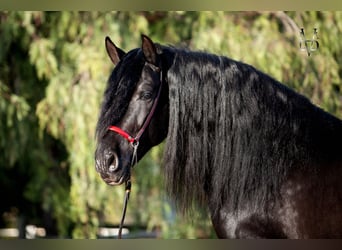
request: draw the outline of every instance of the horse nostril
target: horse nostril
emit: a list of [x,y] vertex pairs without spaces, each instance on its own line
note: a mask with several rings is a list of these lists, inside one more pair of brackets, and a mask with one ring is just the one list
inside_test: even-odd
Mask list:
[[114,153],[112,153],[112,154],[107,160],[109,166],[108,171],[112,173],[118,170],[119,166],[118,158],[116,154]]

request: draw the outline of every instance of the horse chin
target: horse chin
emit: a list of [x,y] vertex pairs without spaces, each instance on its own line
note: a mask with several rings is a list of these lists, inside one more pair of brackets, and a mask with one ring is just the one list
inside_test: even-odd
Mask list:
[[122,177],[121,177],[119,181],[116,182],[111,180],[105,180],[106,183],[111,186],[118,186],[124,183],[124,181]]

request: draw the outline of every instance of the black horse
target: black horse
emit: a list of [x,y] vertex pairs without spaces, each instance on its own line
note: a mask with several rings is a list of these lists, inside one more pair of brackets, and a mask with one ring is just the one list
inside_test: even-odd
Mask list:
[[225,57],[201,52],[194,52],[154,43],[150,38],[142,35],[142,46],[126,53],[114,45],[108,36],[105,41],[107,51],[112,62],[116,65],[109,79],[97,127],[96,169],[108,185],[120,185],[130,178],[131,165],[136,151],[138,161],[152,147],[167,139],[164,155],[164,169],[167,189],[182,212],[188,212],[197,206],[204,206],[209,210],[215,231],[220,238],[342,238],[342,121],[314,105],[306,98],[251,66]]

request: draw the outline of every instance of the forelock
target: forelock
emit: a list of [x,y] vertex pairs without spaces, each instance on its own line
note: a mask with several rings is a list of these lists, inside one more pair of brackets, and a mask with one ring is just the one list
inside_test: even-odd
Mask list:
[[96,131],[96,135],[98,138],[105,134],[109,126],[117,124],[121,119],[127,110],[129,103],[134,91],[136,85],[139,80],[144,63],[144,60],[140,49],[134,49],[126,54],[114,69],[111,74],[109,78],[107,83],[107,87],[105,91],[99,118],[97,125]]

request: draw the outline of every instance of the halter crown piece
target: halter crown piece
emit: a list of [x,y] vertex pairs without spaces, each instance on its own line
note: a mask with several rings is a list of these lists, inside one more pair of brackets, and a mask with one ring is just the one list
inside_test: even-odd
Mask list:
[[[158,72],[160,72],[160,80],[158,92],[151,109],[144,122],[142,126],[135,137],[129,134],[129,133],[122,129],[116,126],[110,126],[108,129],[118,134],[128,141],[132,146],[133,148],[133,153],[132,157],[131,166],[132,168],[137,162],[137,149],[139,145],[139,141],[144,132],[150,123],[155,112],[159,99],[161,93],[162,85],[162,72],[160,68],[154,65],[147,62],[147,64],[151,67],[153,71]],[[131,189],[131,183],[130,179],[126,181],[125,186],[125,192],[124,205],[122,213],[122,217],[119,228],[118,234],[118,238],[122,240],[122,230],[124,222],[127,206]]]

